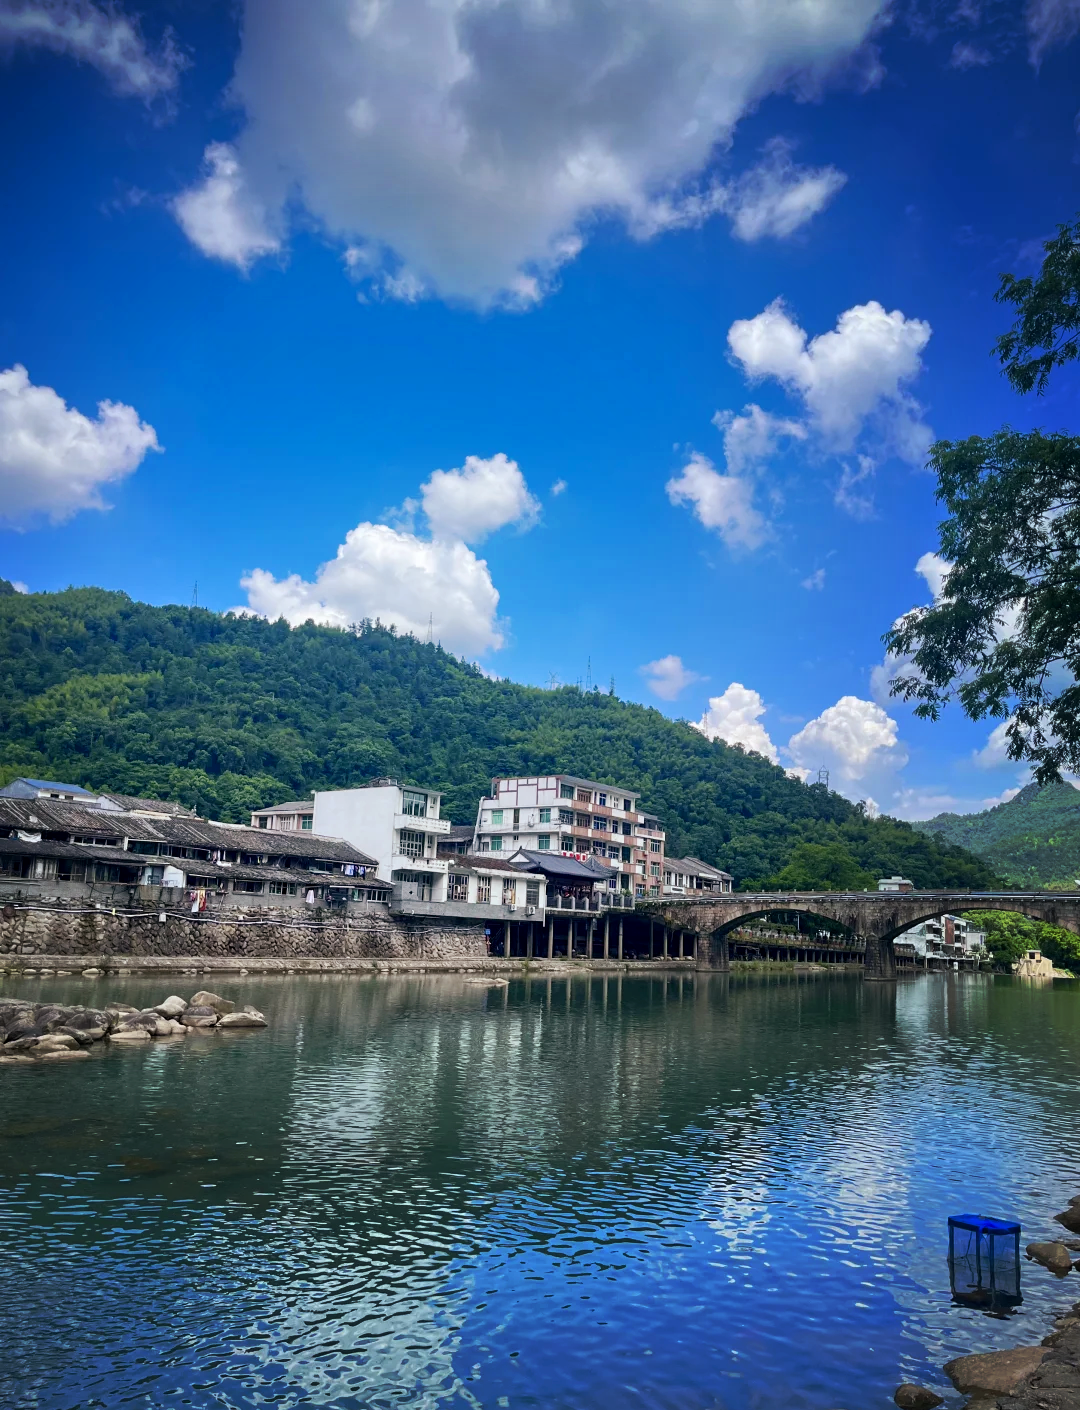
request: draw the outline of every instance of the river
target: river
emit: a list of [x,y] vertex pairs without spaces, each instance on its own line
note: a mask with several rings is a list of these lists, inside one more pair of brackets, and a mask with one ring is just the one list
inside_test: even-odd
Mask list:
[[1049,1217],[1080,1189],[1076,1134],[1080,1085],[1080,986],[952,974],[870,985],[853,976],[791,975],[536,978],[487,989],[458,976],[37,979],[4,986],[25,998],[146,1004],[205,985],[264,1010],[270,1029],[95,1049],[93,1062],[0,1069],[0,1211],[5,1291],[0,1299],[0,1403],[7,1407],[518,1407],[606,1410],[610,1407],[884,1409],[904,1379],[949,1390],[939,1368],[953,1355],[1039,1341],[1080,1290],[1025,1262],[1019,1315],[999,1321],[950,1301],[946,1217],[966,1210],[1023,1221],[1025,1241],[1053,1236]]

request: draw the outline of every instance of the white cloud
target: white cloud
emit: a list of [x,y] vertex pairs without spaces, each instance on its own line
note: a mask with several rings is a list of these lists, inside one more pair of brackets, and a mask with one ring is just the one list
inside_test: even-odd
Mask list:
[[[329,0],[314,8],[278,0],[248,0],[231,94],[247,114],[237,145],[248,183],[268,211],[281,211],[289,197],[335,241],[373,245],[386,269],[406,268],[431,293],[477,304],[527,306],[543,295],[561,264],[577,255],[591,219],[610,214],[647,229],[658,201],[678,206],[745,115],[772,92],[818,89],[864,46],[885,7],[880,0],[823,0],[802,7],[783,0],[748,0],[742,5],[701,4],[699,0],[559,0],[502,0]],[[744,237],[790,231],[828,200],[841,178],[829,168],[790,175],[774,155],[774,172],[735,190],[735,220]]]
[[1068,44],[1080,31],[1080,0],[1029,0],[1026,12],[1026,19],[1029,36],[1029,53],[1032,64],[1038,66],[1051,48]]
[[150,99],[174,89],[185,62],[167,33],[156,56],[149,52],[135,22],[110,5],[104,9],[85,0],[0,0],[0,50],[21,46],[46,48],[97,68],[109,80],[116,93]]
[[1011,720],[1003,720],[993,728],[984,747],[974,752],[973,758],[978,767],[985,769],[991,769],[1009,765],[1015,766],[1016,762],[1008,757],[1007,750],[1008,744],[1007,733]]
[[473,656],[503,646],[505,625],[497,616],[499,597],[487,565],[466,545],[512,523],[529,528],[538,508],[516,463],[500,452],[489,460],[468,456],[462,469],[435,471],[419,492],[432,534],[428,539],[414,531],[413,521],[422,504],[409,498],[395,514],[396,526],[363,522],[348,532],[334,559],[322,564],[311,582],[294,573],[280,580],[258,567],[241,580],[249,598],[245,610],[273,619],[283,617],[294,625],[311,619],[324,624],[345,627],[366,619],[377,620],[425,640],[428,634],[454,652]]
[[801,585],[804,589],[811,591],[818,591],[823,590],[825,584],[826,572],[825,568],[818,568],[806,578],[802,580]]
[[566,479],[558,479],[552,485],[550,491],[552,497],[557,497],[564,493],[568,487]]
[[704,191],[655,198],[633,222],[633,234],[647,239],[665,230],[700,226],[718,212],[729,216],[734,236],[749,243],[766,237],[783,238],[791,236],[824,208],[846,183],[846,176],[833,167],[813,168],[796,166],[792,160],[790,144],[778,137],[765,146],[765,159],[728,184],[715,182]]
[[27,584],[19,580],[11,581],[11,585],[16,593],[25,595],[29,593],[30,590]]
[[725,461],[728,472],[733,475],[741,475],[759,468],[780,450],[784,439],[806,440],[807,430],[800,421],[771,415],[755,403],[749,403],[738,416],[729,411],[716,412],[712,419],[714,424],[723,434]]
[[421,489],[422,506],[435,538],[454,538],[478,544],[491,533],[509,524],[525,528],[535,523],[541,506],[529,491],[524,477],[518,465],[504,454],[499,453],[487,460],[474,456],[467,457],[463,468],[446,471],[436,470]]
[[1010,801],[1020,793],[1021,789],[1018,787],[1006,787],[999,795],[982,800],[982,808],[989,809]]
[[989,65],[993,62],[992,56],[987,49],[967,42],[957,41],[954,45],[950,57],[949,66],[956,69],[964,70],[974,67],[981,67]]
[[711,698],[702,719],[693,726],[710,739],[720,739],[729,744],[740,744],[747,750],[758,753],[774,763],[778,763],[778,753],[765,728],[759,721],[767,708],[758,692],[733,682],[722,695]]
[[172,203],[173,212],[188,238],[205,254],[246,271],[257,258],[280,250],[281,242],[271,227],[266,208],[252,193],[233,147],[224,143],[213,143],[206,148],[204,155],[205,176],[201,182],[178,195]]
[[51,387],[31,385],[26,368],[18,364],[0,373],[0,521],[19,528],[41,515],[53,523],[64,522],[82,509],[106,509],[100,490],[105,484],[118,482],[137,468],[149,450],[160,450],[154,428],[141,421],[133,407],[109,401],[99,402],[97,419],[92,420],[67,404]]
[[829,768],[833,787],[843,791],[843,787],[870,778],[880,778],[893,774],[907,763],[907,753],[899,739],[897,723],[876,703],[848,695],[843,697],[806,725],[788,741],[787,750],[796,765],[805,769]]
[[953,566],[940,555],[934,552],[925,552],[915,564],[915,572],[923,578],[935,604],[941,601],[945,583]]
[[704,678],[698,674],[685,668],[680,657],[676,655],[668,655],[639,668],[645,676],[650,690],[661,699],[670,701],[675,699],[690,685]]
[[874,503],[872,495],[858,492],[857,486],[864,483],[873,476],[876,469],[876,463],[870,456],[858,455],[856,469],[846,462],[841,465],[841,477],[834,493],[834,503],[854,518],[863,520],[873,517]]
[[850,308],[840,315],[835,329],[809,340],[778,298],[755,318],[735,321],[727,334],[730,350],[750,379],[774,378],[803,401],[811,424],[828,450],[842,453],[852,449],[868,421],[873,421],[889,449],[902,458],[921,464],[932,433],[920,418],[922,410],[905,388],[922,370],[921,355],[932,333],[928,322],[907,318],[898,309],[889,314],[876,300]]
[[751,549],[759,547],[770,535],[769,525],[753,503],[754,488],[751,481],[740,476],[720,473],[706,456],[694,451],[678,478],[673,478],[666,484],[666,493],[674,505],[691,504],[696,517],[704,527],[715,530],[730,548]]

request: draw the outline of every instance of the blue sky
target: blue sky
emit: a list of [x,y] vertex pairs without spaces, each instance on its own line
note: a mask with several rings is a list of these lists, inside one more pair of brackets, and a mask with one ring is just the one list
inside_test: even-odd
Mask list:
[[709,11],[687,0],[326,1],[309,6],[253,0],[236,11],[200,0],[144,6],[136,19],[88,4],[0,0],[4,116],[0,416],[0,573],[35,591],[93,582],[153,602],[199,602],[340,623],[374,615],[425,631],[492,672],[528,683],[591,679],[811,773],[828,766],[833,787],[904,817],[975,808],[1023,780],[990,733],[953,711],[931,726],[890,698],[880,633],[934,588],[937,510],[924,459],[928,438],[1070,422],[1077,382],[1066,378],[1040,403],[1014,397],[988,354],[1007,317],[991,300],[999,272],[1036,269],[1040,243],[1078,210],[1077,0],[882,8],[875,0],[759,0]]

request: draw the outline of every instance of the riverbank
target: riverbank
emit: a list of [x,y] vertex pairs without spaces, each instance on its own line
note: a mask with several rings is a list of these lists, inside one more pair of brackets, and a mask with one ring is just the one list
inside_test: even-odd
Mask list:
[[[714,972],[696,970],[693,959],[613,960],[520,959],[485,956],[457,956],[449,958],[394,958],[302,956],[278,957],[225,956],[198,954],[183,956],[108,954],[62,954],[8,955],[0,958],[0,974],[13,976],[98,975],[180,974],[261,975],[306,974],[433,974],[487,973],[506,976],[553,976],[571,974],[633,974]],[[822,965],[804,962],[766,961],[731,961],[731,972],[756,972],[814,974],[861,973],[862,964]]]

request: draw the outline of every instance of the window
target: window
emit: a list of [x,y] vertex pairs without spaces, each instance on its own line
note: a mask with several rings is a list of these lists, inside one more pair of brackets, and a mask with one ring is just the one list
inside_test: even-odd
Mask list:
[[403,797],[402,810],[404,814],[417,817],[427,817],[428,797],[425,793],[407,790],[403,790]]
[[503,822],[503,809],[496,809],[491,811],[490,818],[490,823],[495,826],[501,826]]
[[588,829],[590,825],[590,814],[578,813],[576,816],[576,826],[580,828]]
[[550,850],[551,844],[551,838],[550,834],[542,834],[538,836],[537,841],[538,850]]
[[622,822],[622,834],[625,836],[632,836],[632,825],[628,822]]
[[599,856],[607,856],[607,844],[601,840],[595,840],[592,844],[592,851]]
[[542,824],[550,824],[551,820],[551,808],[541,808],[539,814],[539,822]]
[[312,830],[313,822],[313,817],[310,815],[303,815],[301,818],[301,830]]
[[573,800],[574,796],[574,791],[573,787],[567,784],[562,784],[560,787],[560,799]]
[[659,853],[661,850],[661,843],[657,840],[650,840],[649,845],[649,849],[651,853]]
[[645,887],[643,883],[636,883],[634,889],[636,897],[644,897],[645,893]]
[[632,808],[632,801],[628,798],[623,799],[623,810],[629,812]]
[[490,904],[491,900],[491,877],[479,876],[477,883],[477,902],[481,904]]
[[513,811],[513,828],[516,833],[520,826],[520,809],[516,808]]
[[502,901],[504,905],[513,906],[517,904],[517,884],[515,880],[508,879],[504,879],[502,885]]
[[608,803],[607,793],[602,792],[598,794],[598,804],[603,807],[607,807]]
[[414,858],[421,858],[424,854],[424,834],[403,829],[399,833],[399,850],[401,855]]
[[467,874],[451,874],[448,878],[448,900],[453,901],[467,902],[469,879]]
[[504,849],[502,847],[503,839],[499,836],[491,837],[491,843],[490,850],[493,852],[500,852]]
[[297,888],[295,883],[284,882],[280,881],[271,881],[268,886],[269,893],[275,895],[295,895]]
[[267,829],[269,822],[269,818],[265,817],[260,817],[258,821],[258,826],[263,829]]
[[659,877],[661,869],[660,864],[653,862],[655,863],[650,863],[649,874],[653,877]]
[[57,864],[57,879],[61,880],[81,882],[85,880],[86,863],[67,859],[60,859]]
[[576,795],[576,801],[586,803],[592,803],[592,795],[591,790],[579,788]]
[[595,831],[607,831],[608,827],[608,818],[597,815],[592,817],[592,826]]
[[559,809],[559,823],[562,825],[573,826],[574,814],[571,810]]
[[233,891],[251,894],[258,894],[262,892],[263,888],[263,882],[250,880],[238,879],[234,879],[233,884]]
[[621,849],[621,860],[624,862],[630,862],[632,859],[632,849],[624,845]]
[[539,906],[539,882],[526,882],[526,906]]
[[575,850],[573,837],[569,835],[562,835],[560,839],[560,850],[571,852]]

